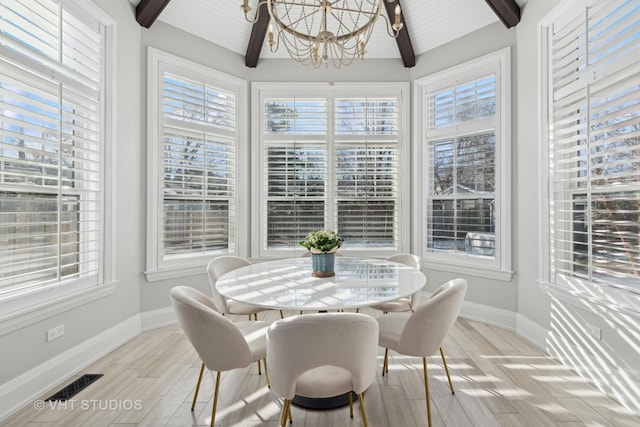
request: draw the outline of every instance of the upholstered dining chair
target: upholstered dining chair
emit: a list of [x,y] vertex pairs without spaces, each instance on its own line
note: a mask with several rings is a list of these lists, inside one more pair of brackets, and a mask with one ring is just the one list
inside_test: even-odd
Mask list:
[[250,321],[252,315],[257,321],[257,313],[267,309],[247,304],[228,299],[219,292],[216,287],[217,280],[223,275],[230,271],[252,264],[248,259],[236,256],[221,256],[211,260],[208,264],[207,271],[214,302],[222,314],[248,315]]
[[[243,368],[254,362],[265,359],[266,353],[266,342],[265,335],[269,325],[265,322],[259,321],[249,321],[233,322],[223,316],[206,300],[211,301],[206,295],[195,289],[184,286],[176,286],[170,290],[171,301],[179,323],[204,364],[210,371],[217,371],[215,387],[211,423],[211,427],[215,425],[215,420],[221,372],[239,368]],[[194,406],[200,384],[202,374],[199,379],[194,400]],[[267,385],[269,379],[267,374]]]
[[280,422],[283,427],[291,417],[290,404],[295,395],[311,398],[328,398],[348,393],[351,418],[353,416],[353,408],[351,392],[355,392],[359,397],[362,422],[364,426],[368,426],[365,409],[363,393],[371,384],[375,376],[378,327],[376,320],[363,314],[349,313],[313,313],[301,316],[295,316],[274,322],[267,331],[267,360],[271,389],[284,399]]
[[388,313],[377,318],[379,326],[379,345],[385,348],[385,353],[383,365],[383,373],[388,370],[388,355],[389,349],[408,356],[422,357],[424,375],[428,423],[431,427],[431,413],[429,387],[427,373],[427,358],[440,350],[451,391],[455,393],[453,387],[442,349],[442,344],[459,315],[467,287],[467,282],[463,279],[458,278],[447,282],[437,289],[428,301],[418,307],[414,313],[406,312]]
[[[391,301],[372,306],[370,307],[381,311],[384,313],[409,311],[414,312],[420,302],[420,298],[422,290],[419,290],[407,298],[401,298]],[[421,270],[421,258],[415,255],[407,253],[401,253],[386,258],[386,260],[404,264],[417,270]]]

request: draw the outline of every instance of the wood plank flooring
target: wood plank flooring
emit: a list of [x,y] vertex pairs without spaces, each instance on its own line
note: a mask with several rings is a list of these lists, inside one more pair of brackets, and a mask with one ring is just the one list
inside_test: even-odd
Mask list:
[[[575,427],[579,426],[640,427],[640,419],[571,371],[559,364],[513,332],[460,318],[445,342],[444,348],[456,393],[451,395],[440,356],[429,357],[429,377],[431,389],[433,426],[515,427],[520,426]],[[45,403],[43,410],[30,404],[0,425],[4,427],[137,426],[207,426],[210,421],[214,382],[214,375],[205,376],[194,413],[190,407],[200,365],[199,358],[178,326],[171,326],[143,333],[87,368],[81,373],[104,373],[102,377],[65,404]],[[382,377],[380,371],[365,396],[365,406],[370,427],[406,427],[426,425],[426,408],[421,359],[408,357],[391,352],[389,374]],[[281,407],[279,399],[266,387],[264,375],[258,375],[256,363],[248,368],[222,373],[216,425],[227,427],[277,427]],[[309,411],[293,407],[293,426],[316,427],[361,426],[358,407],[352,420],[347,407],[331,411]],[[279,317],[278,312],[268,312],[259,316],[270,323]],[[43,400],[78,376],[41,395]],[[380,315],[365,308],[364,313]],[[382,362],[383,348],[378,358]]]

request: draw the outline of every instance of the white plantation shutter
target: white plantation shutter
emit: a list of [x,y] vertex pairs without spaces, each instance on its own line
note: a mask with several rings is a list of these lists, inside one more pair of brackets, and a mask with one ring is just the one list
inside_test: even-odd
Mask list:
[[264,176],[263,183],[266,202],[263,218],[265,225],[263,233],[263,248],[271,250],[302,248],[297,244],[312,230],[325,228],[326,215],[328,136],[328,109],[327,100],[322,98],[267,98],[262,105]]
[[162,131],[162,165],[163,169],[162,184],[163,197],[162,208],[163,215],[160,233],[162,237],[162,257],[168,259],[178,256],[192,255],[199,256],[208,253],[227,253],[236,251],[236,141],[237,137],[236,108],[236,96],[234,90],[216,87],[204,82],[180,76],[175,72],[164,71],[162,76],[161,117]]
[[276,250],[286,251],[301,250],[299,243],[310,231],[327,228],[337,230],[344,239],[344,249],[373,249],[392,253],[400,247],[400,143],[400,95],[374,97],[344,96],[340,92],[326,91],[325,97],[301,96],[297,97],[265,96],[261,100],[262,184],[263,206],[260,254],[266,255]]
[[335,102],[336,132],[335,138],[336,176],[336,192],[338,227],[340,234],[345,240],[345,246],[356,248],[372,248],[397,249],[398,245],[399,181],[400,176],[399,153],[399,101],[397,97],[391,98],[337,98]]
[[73,3],[62,4],[54,0],[27,1],[10,0],[0,3],[0,294],[19,289],[81,278],[88,283],[98,283],[101,279],[103,232],[102,228],[104,127],[103,98],[105,27]]
[[500,108],[497,87],[498,81],[497,72],[465,80],[454,78],[426,87],[424,96],[426,116],[425,141],[428,174],[427,179],[426,204],[427,232],[426,251],[432,253],[479,256],[494,260],[496,256],[496,234],[497,196],[496,191],[497,169],[497,145],[496,132],[500,125]]
[[551,260],[551,282],[563,283],[575,277],[595,283],[637,288],[640,283],[640,79],[640,7],[637,1],[595,1],[589,8],[575,8],[550,28],[549,41],[551,96],[549,151],[551,180],[550,184]]

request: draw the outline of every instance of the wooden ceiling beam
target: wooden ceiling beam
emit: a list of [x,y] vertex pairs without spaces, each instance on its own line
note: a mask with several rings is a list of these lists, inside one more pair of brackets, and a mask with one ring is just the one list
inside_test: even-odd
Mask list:
[[[404,19],[404,9],[401,16],[401,22],[404,24],[396,39],[397,45],[399,50],[405,67],[409,68],[416,65],[415,55],[410,38],[406,22]],[[396,5],[401,4],[399,0],[389,2],[385,0],[384,3],[390,23],[393,24],[395,20],[395,9]]]
[[255,68],[260,57],[260,53],[262,48],[267,31],[270,19],[266,3],[261,5],[258,14],[258,20],[253,24],[250,38],[245,57],[245,63],[247,67]]
[[486,2],[496,14],[507,28],[510,28],[517,25],[520,22],[521,10],[515,0],[485,0]]
[[139,4],[136,7],[136,21],[142,26],[146,28],[150,28],[155,21],[170,1],[171,0],[141,0]]

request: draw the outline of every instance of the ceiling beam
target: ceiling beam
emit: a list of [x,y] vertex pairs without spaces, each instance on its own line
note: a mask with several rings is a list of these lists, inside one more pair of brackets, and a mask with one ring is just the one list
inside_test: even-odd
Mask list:
[[[401,15],[401,22],[404,24],[396,39],[397,44],[405,67],[409,68],[416,65],[415,54],[410,39],[406,22],[404,19],[404,11]],[[393,24],[395,20],[395,8],[400,2],[397,0],[392,2],[384,1],[383,2],[385,6],[389,20],[389,22]]]
[[517,25],[520,21],[521,10],[515,0],[485,0],[486,2],[496,14],[507,28],[510,28]]
[[146,28],[150,28],[166,6],[171,0],[141,0],[139,4],[136,7],[136,21],[142,26]]
[[253,24],[250,38],[245,57],[245,63],[247,67],[256,68],[267,31],[270,18],[266,3],[265,3],[258,7],[260,7],[258,11],[258,20]]

